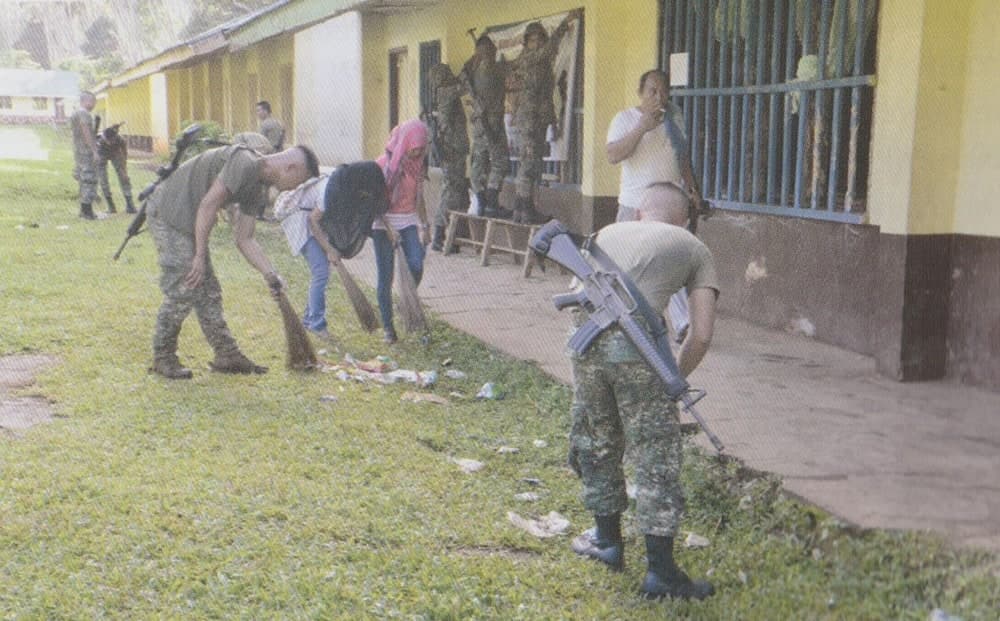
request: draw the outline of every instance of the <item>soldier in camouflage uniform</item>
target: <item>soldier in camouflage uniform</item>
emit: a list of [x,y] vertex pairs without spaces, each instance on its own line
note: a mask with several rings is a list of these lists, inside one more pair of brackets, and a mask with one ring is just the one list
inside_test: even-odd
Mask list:
[[442,179],[440,203],[434,217],[432,247],[436,251],[442,251],[449,211],[466,211],[468,206],[466,167],[469,145],[466,116],[461,98],[466,89],[453,74],[448,65],[442,63],[430,68],[429,81],[434,108],[432,112],[436,121],[436,134],[433,138],[442,171]]
[[203,333],[216,354],[210,368],[222,373],[264,373],[268,369],[255,364],[242,354],[223,317],[221,288],[214,272],[208,250],[208,241],[220,209],[238,203],[229,213],[236,245],[247,261],[263,274],[274,296],[280,292],[282,285],[269,260],[254,237],[255,217],[265,204],[260,200],[263,187],[273,186],[280,190],[290,190],[319,172],[316,157],[307,147],[295,147],[274,155],[262,156],[247,147],[236,145],[208,150],[187,161],[157,187],[147,204],[148,225],[157,249],[160,268],[160,286],[165,298],[158,313],[153,343],[154,358],[152,371],[170,379],[189,379],[193,373],[181,365],[177,355],[178,338],[183,322],[193,308]]
[[73,136],[75,168],[74,177],[79,182],[80,217],[91,220],[96,219],[92,205],[97,196],[96,192],[98,180],[96,166],[99,156],[94,121],[91,113],[96,103],[96,97],[90,91],[83,91],[80,97],[80,108],[71,116],[70,120]]
[[[666,394],[664,384],[616,325],[600,334],[583,354],[572,357],[574,391],[572,407],[571,463],[583,479],[583,503],[595,516],[596,527],[581,534],[571,545],[576,553],[602,562],[617,571],[623,568],[622,512],[629,506],[622,460],[627,453],[635,468],[636,522],[645,539],[649,567],[640,591],[647,598],[677,597],[703,599],[715,591],[708,582],[692,581],[673,561],[673,543],[685,504],[680,482],[683,448],[677,406]],[[711,339],[718,288],[712,256],[707,247],[687,230],[669,224],[671,204],[658,200],[643,205],[639,221],[617,223],[603,228],[597,236],[597,244],[633,280],[654,311],[661,313],[673,293],[685,286],[690,292],[691,327],[679,353],[678,364],[681,373],[687,377],[704,357]],[[574,323],[579,326],[586,318],[585,311],[574,311]]]
[[459,77],[466,85],[472,96],[473,106],[472,122],[473,132],[471,172],[471,185],[483,210],[483,215],[489,217],[500,217],[501,213],[498,197],[509,168],[509,154],[504,115],[506,65],[496,61],[497,49],[491,38],[484,34],[477,39],[474,54],[466,63]]
[[569,30],[570,21],[580,15],[579,9],[568,14],[555,30],[550,38],[541,23],[533,22],[527,25],[524,35],[524,49],[516,61],[514,80],[520,87],[512,122],[516,143],[519,162],[515,186],[516,200],[514,207],[514,221],[523,223],[536,222],[542,219],[535,210],[534,202],[536,190],[541,178],[544,157],[546,153],[546,134],[548,126],[556,121],[553,99],[554,82],[553,65],[562,36]]
[[107,203],[109,213],[115,213],[116,210],[111,191],[107,168],[109,161],[113,166],[126,202],[126,212],[130,214],[137,213],[133,202],[131,182],[127,172],[127,144],[119,133],[122,122],[102,130],[98,136],[98,154],[97,167],[101,189]]

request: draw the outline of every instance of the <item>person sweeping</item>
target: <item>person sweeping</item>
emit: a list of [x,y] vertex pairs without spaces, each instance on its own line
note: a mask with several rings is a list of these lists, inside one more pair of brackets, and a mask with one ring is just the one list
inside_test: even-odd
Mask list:
[[[372,234],[377,266],[377,298],[384,331],[384,341],[389,344],[396,343],[397,337],[393,322],[392,291],[395,251],[397,246],[401,249],[414,284],[418,285],[422,277],[426,247],[430,242],[428,221],[423,195],[423,182],[426,170],[425,157],[428,141],[428,128],[417,118],[400,124],[392,130],[384,152],[376,161],[383,171],[390,207],[383,217],[375,221]],[[414,313],[420,310],[419,304],[402,308],[404,312]],[[401,280],[408,275],[401,274]]]
[[265,157],[246,147],[236,145],[209,150],[187,161],[157,187],[146,205],[148,226],[156,245],[160,270],[160,285],[164,299],[157,316],[153,345],[153,372],[170,379],[189,379],[193,373],[182,365],[177,355],[178,339],[183,322],[193,308],[203,333],[214,351],[213,371],[225,373],[264,373],[268,369],[254,363],[241,352],[223,317],[221,287],[215,275],[209,253],[209,239],[220,209],[237,203],[238,208],[231,210],[230,221],[236,246],[249,263],[262,273],[274,297],[281,294],[282,284],[271,263],[254,237],[255,218],[264,208],[263,192],[267,186],[289,191],[319,173],[317,157],[308,147],[299,146]]

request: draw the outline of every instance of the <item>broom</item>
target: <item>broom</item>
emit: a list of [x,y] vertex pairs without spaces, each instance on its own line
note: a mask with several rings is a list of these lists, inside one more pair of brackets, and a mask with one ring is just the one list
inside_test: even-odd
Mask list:
[[397,246],[394,250],[396,262],[396,271],[399,275],[398,281],[399,285],[399,309],[402,316],[405,329],[409,332],[427,331],[426,319],[419,298],[416,291],[417,285],[406,261],[403,251]]
[[318,366],[317,356],[296,312],[292,307],[283,289],[278,292],[277,299],[283,321],[287,346],[287,367],[292,370],[301,371],[312,370]]
[[379,323],[374,311],[370,303],[344,264],[342,260],[337,260],[334,264],[341,282],[350,301],[361,326],[368,332],[372,332],[378,327]]

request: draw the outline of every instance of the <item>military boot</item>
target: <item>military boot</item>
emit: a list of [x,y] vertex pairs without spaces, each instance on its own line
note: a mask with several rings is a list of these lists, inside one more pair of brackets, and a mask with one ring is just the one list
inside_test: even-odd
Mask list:
[[228,354],[216,354],[215,358],[209,365],[211,369],[216,372],[232,374],[263,374],[267,372],[268,368],[255,364],[238,350]]
[[180,364],[179,360],[175,354],[158,354],[154,357],[154,361],[150,371],[169,379],[191,379],[193,375],[191,370],[184,367]]
[[126,203],[126,213],[133,214],[138,213],[133,202],[133,199],[131,195],[125,195]]
[[488,188],[484,193],[487,203],[495,214],[493,217],[500,219],[510,219],[512,216],[512,212],[503,208],[499,202],[499,190],[494,188]]
[[445,230],[443,226],[435,226],[433,231],[432,250],[439,252],[443,251],[445,238]]
[[621,531],[621,513],[605,516],[595,515],[596,527],[586,531],[574,539],[571,544],[571,549],[579,555],[602,562],[612,570],[621,571],[624,565],[623,550],[623,541]]
[[91,203],[81,203],[79,217],[89,220],[95,220],[96,216],[93,211]]
[[117,209],[112,197],[109,195],[105,197],[107,204],[107,213],[112,214],[117,213]]
[[647,551],[648,570],[640,590],[640,595],[646,599],[661,599],[665,597],[681,599],[693,599],[702,600],[714,594],[714,587],[708,581],[692,581],[675,563],[673,557],[673,537],[646,535],[645,539]]
[[491,203],[488,196],[489,190],[476,193],[477,202],[480,207],[480,215],[490,218],[496,218],[497,214],[495,208]]

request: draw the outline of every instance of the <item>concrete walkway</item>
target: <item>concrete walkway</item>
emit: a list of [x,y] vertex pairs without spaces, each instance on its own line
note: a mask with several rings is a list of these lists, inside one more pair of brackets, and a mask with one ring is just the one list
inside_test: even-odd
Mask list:
[[[709,393],[698,409],[725,444],[726,451],[752,468],[780,474],[788,491],[861,527],[935,530],[960,544],[1000,551],[1000,395],[944,382],[901,384],[877,375],[874,360],[799,336],[761,328],[731,317],[718,319],[715,338],[707,358],[689,380]],[[533,361],[555,379],[569,384],[572,374],[563,348],[569,331],[568,317],[554,310],[550,297],[565,290],[569,278],[552,269],[525,279],[509,257],[499,256],[486,268],[468,251],[447,257],[431,251],[420,290],[422,300],[440,319],[517,358]],[[374,261],[370,243],[350,264],[351,271],[374,285]],[[705,436],[697,441],[710,448]]]

